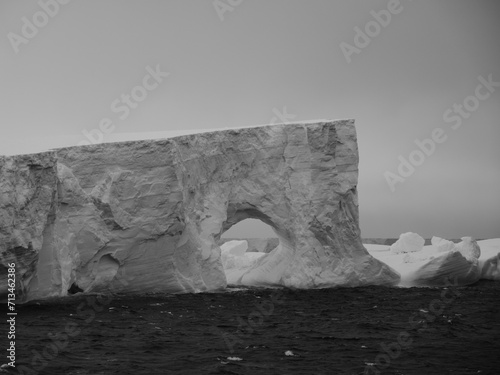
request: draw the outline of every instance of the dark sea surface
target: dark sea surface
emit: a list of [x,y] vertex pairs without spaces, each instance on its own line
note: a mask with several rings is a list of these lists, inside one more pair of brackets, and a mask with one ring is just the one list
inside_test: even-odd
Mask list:
[[[482,281],[472,286],[443,289],[367,287],[312,290],[258,289],[236,290],[220,293],[169,295],[121,296],[76,295],[66,298],[17,306],[16,327],[16,369],[7,373],[45,374],[260,374],[500,374],[500,283]],[[7,324],[1,324],[2,352],[7,353]],[[4,354],[2,363],[8,362]]]

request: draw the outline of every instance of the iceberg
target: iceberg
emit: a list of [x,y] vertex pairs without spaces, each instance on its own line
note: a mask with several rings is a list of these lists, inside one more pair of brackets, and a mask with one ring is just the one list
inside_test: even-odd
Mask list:
[[399,239],[392,245],[391,244],[390,249],[393,254],[410,253],[417,252],[421,251],[424,245],[425,241],[422,237],[415,233],[408,232],[400,235]]
[[[401,274],[400,286],[428,286],[467,285],[472,284],[482,279],[500,280],[500,274],[500,240],[496,239],[490,240],[476,241],[469,237],[463,237],[461,242],[457,243],[438,237],[432,237],[430,245],[422,246],[420,250],[416,250],[422,241],[420,240],[411,242],[416,246],[407,246],[410,241],[404,242],[410,237],[407,233],[402,235],[403,239],[400,244],[396,246],[397,251],[391,246],[364,244],[370,254],[391,267]],[[410,238],[417,239],[413,234]],[[402,248],[407,251],[398,250]],[[406,247],[401,246],[402,242]]]
[[438,252],[447,252],[452,251],[455,247],[455,246],[454,242],[435,236],[433,236],[431,240],[431,244],[435,247],[436,247]]
[[240,285],[243,274],[255,265],[259,259],[266,255],[266,253],[253,251],[248,252],[248,244],[247,240],[238,241],[234,240],[224,243],[221,247],[221,257],[224,270],[226,276],[227,284],[231,286]]
[[[259,219],[272,227],[278,239],[278,245],[266,254],[242,255],[237,251],[225,255],[226,268],[236,270],[229,280],[243,285],[280,286],[304,289],[337,286],[392,285],[399,283],[399,274],[369,254],[363,246],[360,237],[357,187],[358,179],[358,151],[354,120],[320,120],[309,122],[233,129],[161,139],[70,147],[38,154],[0,157],[0,265],[0,279],[7,277],[8,263],[15,262],[19,296],[22,301],[67,295],[76,291],[108,293],[137,293],[154,292],[177,293],[224,290],[228,281],[219,246],[221,235],[235,224],[247,218]],[[7,295],[6,283],[0,286],[0,298]]]
[[500,238],[495,239],[483,240],[477,242],[481,250],[481,254],[479,258],[479,265],[481,272],[481,279],[492,280],[500,281]]

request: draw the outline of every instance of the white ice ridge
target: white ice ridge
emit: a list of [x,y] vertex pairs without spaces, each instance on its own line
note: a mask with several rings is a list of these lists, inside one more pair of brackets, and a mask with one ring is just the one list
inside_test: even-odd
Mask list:
[[402,234],[396,243],[391,246],[365,244],[364,246],[372,256],[388,265],[401,274],[400,286],[444,286],[451,282],[457,285],[469,285],[481,279],[500,280],[500,239],[495,239],[476,241],[469,237],[463,237],[461,242],[456,244],[440,237],[432,237],[431,245],[423,246],[425,240],[417,234],[409,232]]

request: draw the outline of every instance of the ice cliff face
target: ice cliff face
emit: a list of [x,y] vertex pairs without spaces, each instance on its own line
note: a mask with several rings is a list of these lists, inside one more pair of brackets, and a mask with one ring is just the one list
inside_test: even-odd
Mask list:
[[358,152],[353,120],[345,120],[239,129],[184,136],[170,139],[107,144],[68,148],[40,154],[0,158],[0,273],[5,279],[7,262],[16,262],[18,287],[24,300],[66,295],[72,285],[86,291],[142,293],[156,291],[171,292],[193,292],[225,288],[226,282],[218,243],[221,233],[245,218],[259,219],[273,227],[280,241],[277,248],[259,259],[239,280],[240,284],[308,288],[342,285],[396,284],[400,276],[389,267],[370,256],[362,245],[358,226],[357,179]]
[[484,279],[500,281],[500,240],[498,237],[497,239],[483,240],[478,242],[481,252],[479,260],[479,267],[481,270],[481,278]]

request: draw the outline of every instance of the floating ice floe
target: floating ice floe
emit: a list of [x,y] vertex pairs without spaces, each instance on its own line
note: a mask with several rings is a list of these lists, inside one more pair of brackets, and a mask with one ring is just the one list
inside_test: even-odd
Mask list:
[[377,259],[387,264],[401,274],[400,286],[436,286],[459,285],[469,285],[481,279],[500,280],[500,239],[485,240],[477,242],[470,237],[463,237],[461,242],[456,244],[451,241],[437,237],[432,238],[431,245],[423,246],[425,240],[417,234],[408,232],[401,235],[397,242],[390,247],[379,245],[365,245],[370,254]]

